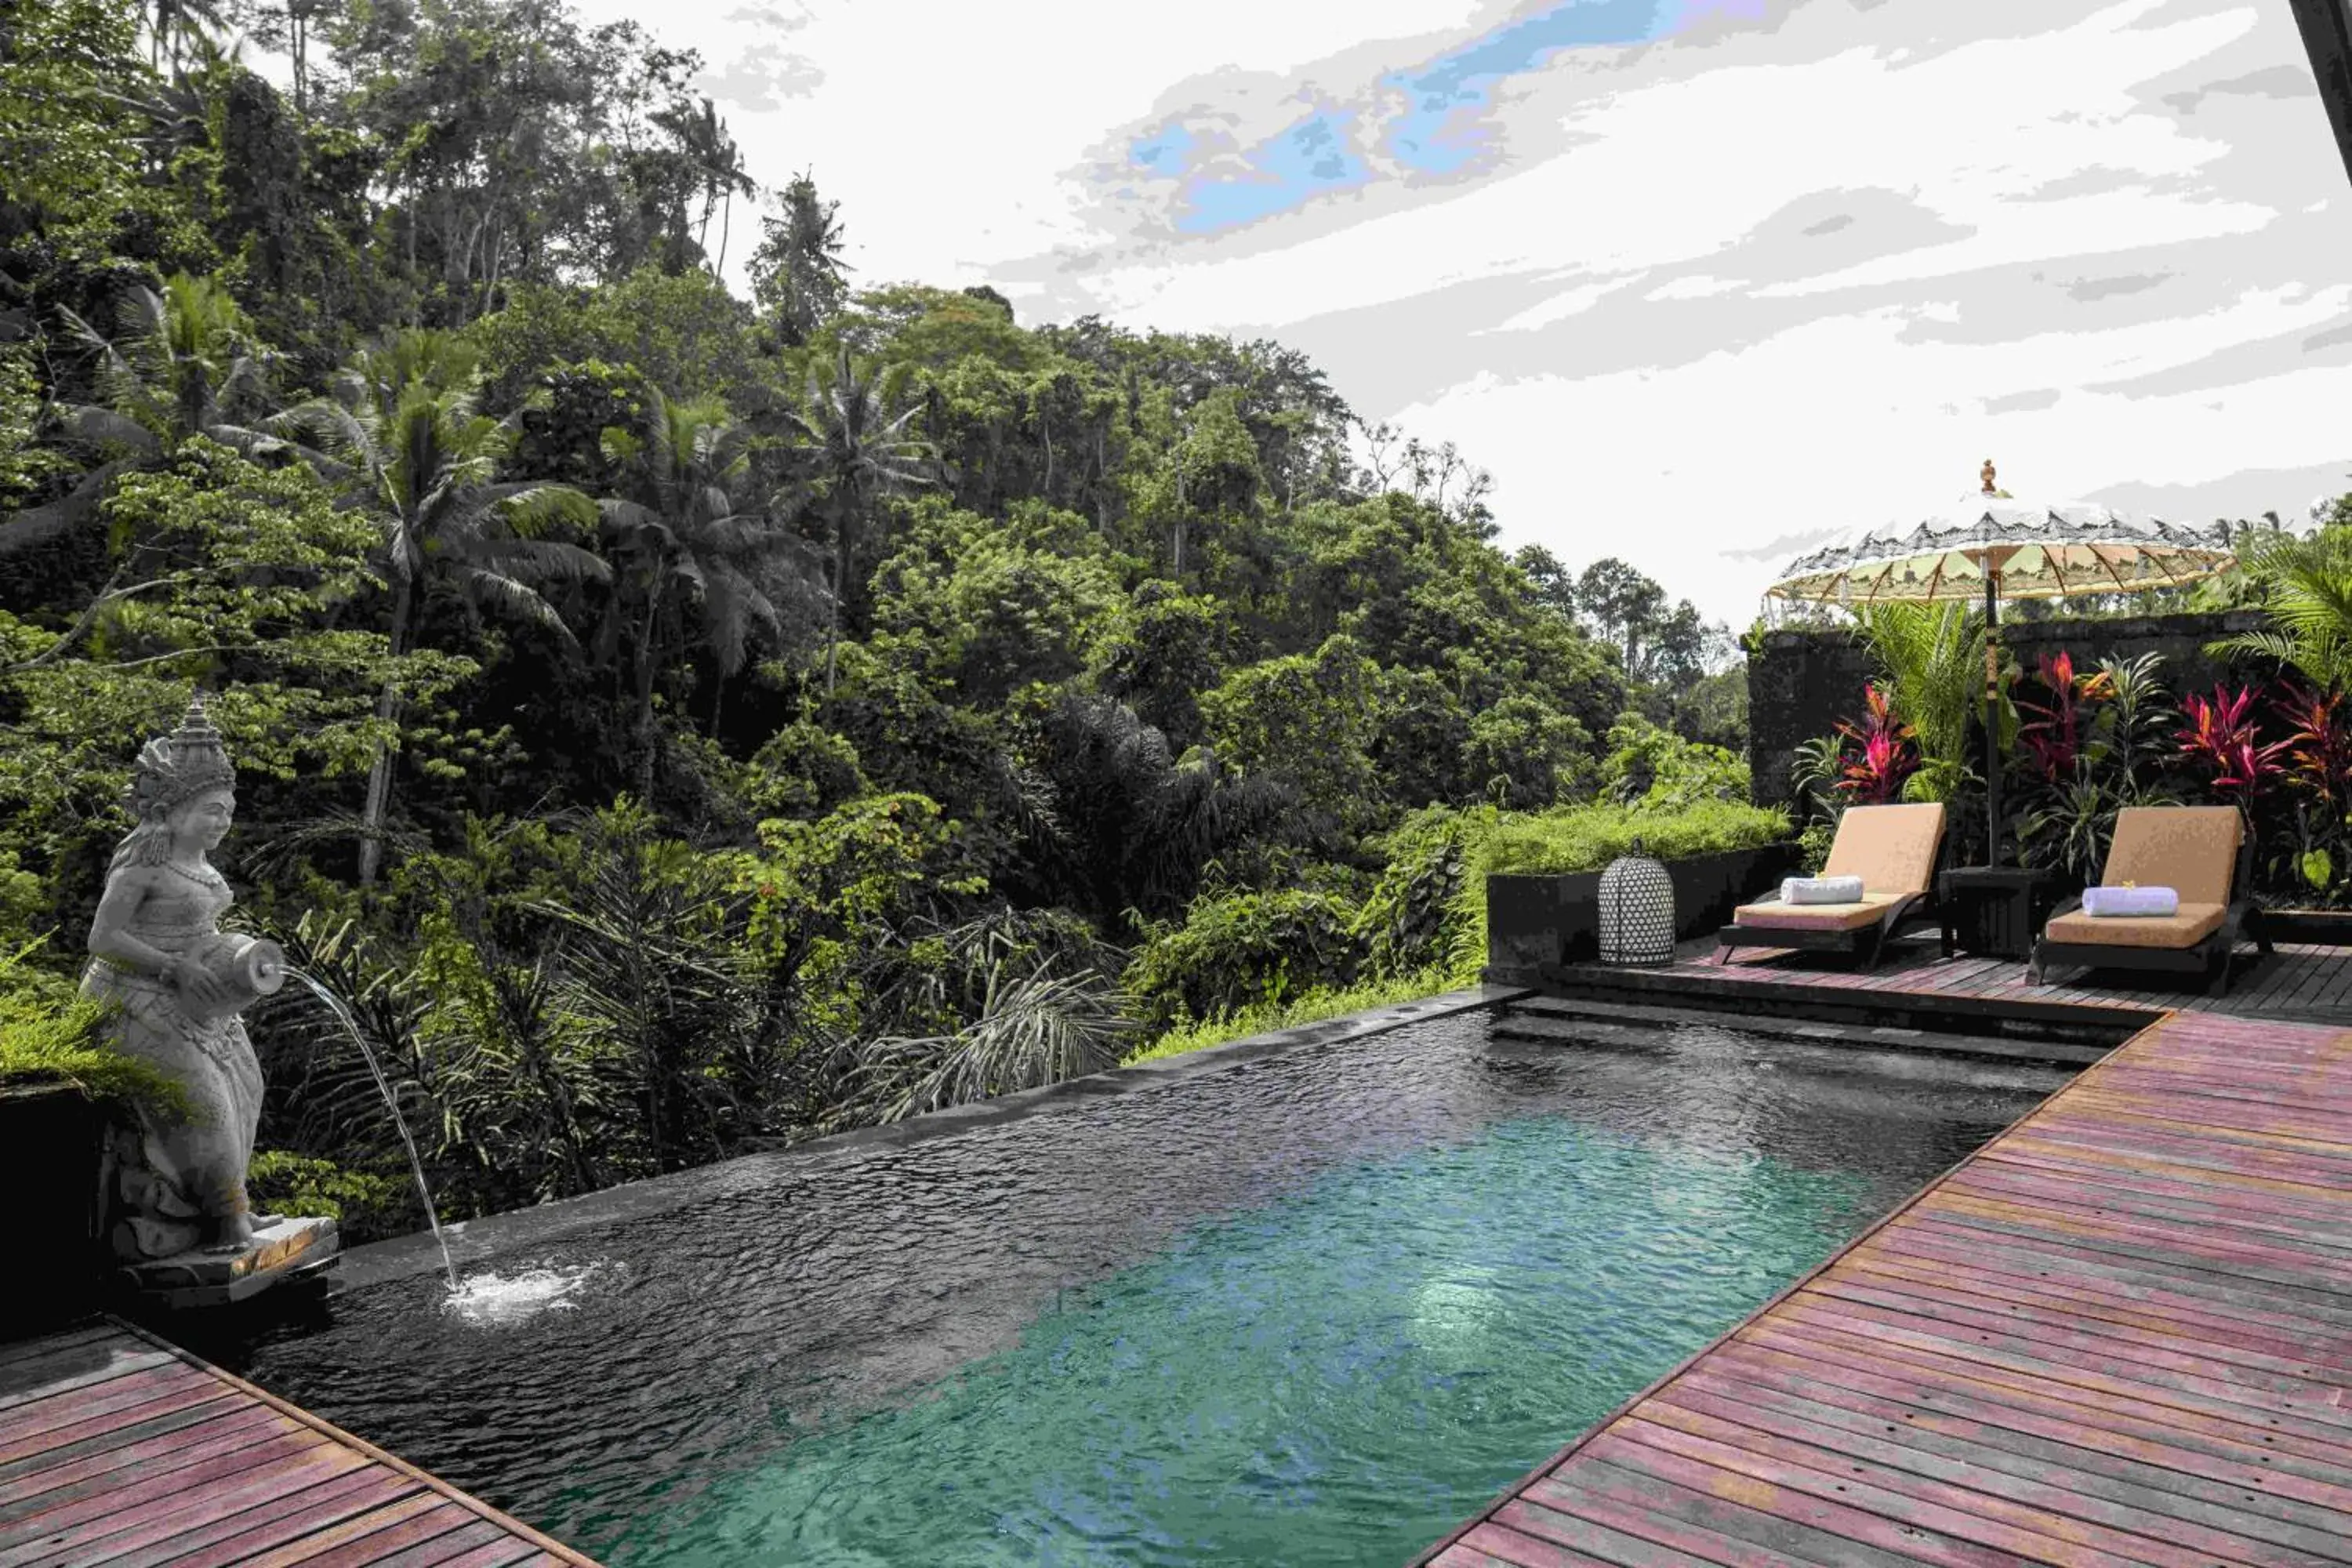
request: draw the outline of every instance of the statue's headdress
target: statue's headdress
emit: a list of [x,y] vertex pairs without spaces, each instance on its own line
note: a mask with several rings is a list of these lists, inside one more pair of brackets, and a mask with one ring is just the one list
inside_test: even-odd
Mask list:
[[219,733],[207,719],[201,691],[194,696],[177,731],[148,742],[138,758],[130,794],[130,807],[142,823],[156,822],[184,803],[207,790],[235,787],[235,774]]

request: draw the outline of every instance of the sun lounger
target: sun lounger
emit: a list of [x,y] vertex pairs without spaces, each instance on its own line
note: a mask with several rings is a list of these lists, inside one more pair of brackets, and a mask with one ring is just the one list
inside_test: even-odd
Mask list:
[[2042,984],[2048,968],[2060,965],[2205,973],[2210,992],[2225,994],[2230,984],[2230,960],[2241,937],[2252,939],[2265,955],[2273,949],[2248,899],[2253,844],[2237,807],[2149,806],[2120,810],[2100,885],[2173,888],[2179,893],[2178,911],[2168,916],[2098,917],[2083,910],[2079,898],[2062,905],[2049,921],[2027,966],[2029,982]]
[[1717,963],[1723,963],[1734,946],[1758,946],[1850,954],[1873,968],[1900,925],[1935,918],[1929,893],[1944,850],[1946,814],[1943,805],[1928,803],[1850,807],[1842,817],[1822,875],[1828,877],[1860,876],[1865,889],[1861,901],[1850,904],[1790,904],[1775,898],[1737,909],[1732,923],[1718,931]]

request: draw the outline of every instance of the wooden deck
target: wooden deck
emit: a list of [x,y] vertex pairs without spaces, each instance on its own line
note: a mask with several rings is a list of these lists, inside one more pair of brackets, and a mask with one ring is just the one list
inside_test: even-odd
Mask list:
[[1633,1400],[1419,1560],[1435,1568],[1691,1564],[2293,1564],[2352,1563],[2352,1029],[2180,1013],[2145,1030],[1747,1321]]
[[1874,996],[1928,1005],[1957,1016],[2053,1018],[2109,1009],[2141,1015],[2118,1023],[2143,1023],[2168,1011],[2291,1021],[2352,1022],[2352,947],[2282,943],[2267,957],[2245,948],[2237,958],[2228,995],[2206,996],[2195,977],[2132,971],[2053,970],[2048,985],[2027,984],[2023,960],[1964,956],[1942,959],[1933,939],[1896,944],[1875,971],[1860,971],[1822,955],[1771,949],[1738,949],[1719,966],[1712,936],[1682,945],[1673,964],[1647,971],[1573,964],[1559,973],[1564,989],[1591,985],[1675,1000],[1719,1004],[1777,996],[1790,1004],[1853,1005]]
[[303,1564],[307,1568],[595,1568],[592,1561],[312,1415],[130,1326],[108,1319],[32,1341],[0,1346],[0,1568],[215,1568]]

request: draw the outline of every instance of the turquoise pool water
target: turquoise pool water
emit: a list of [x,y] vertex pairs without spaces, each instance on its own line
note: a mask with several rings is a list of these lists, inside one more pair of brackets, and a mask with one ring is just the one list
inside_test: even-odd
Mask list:
[[620,1568],[907,1568],[969,1564],[1402,1564],[1539,1461],[2064,1082],[2063,1072],[1767,1041],[1713,1026],[1595,1028],[1591,1041],[1538,1045],[1498,1037],[1473,1013],[1263,1060],[901,1147],[745,1161],[701,1173],[656,1212],[630,1211],[496,1267],[564,1269],[584,1280],[563,1308],[499,1325],[459,1321],[423,1278],[362,1292],[235,1358],[257,1380]]
[[1158,1258],[1063,1299],[1006,1351],[983,1359],[908,1404],[804,1436],[687,1504],[646,1516],[606,1551],[611,1563],[722,1568],[771,1564],[1003,1564],[1401,1563],[1490,1499],[1498,1487],[1765,1300],[1874,1215],[1864,1179],[1678,1149],[1543,1119],[1500,1123],[1466,1145],[1349,1168],[1268,1207],[1199,1226]]

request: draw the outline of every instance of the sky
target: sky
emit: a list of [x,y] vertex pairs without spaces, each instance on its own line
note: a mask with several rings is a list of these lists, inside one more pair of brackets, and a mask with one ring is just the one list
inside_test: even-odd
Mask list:
[[1501,544],[1541,543],[1573,566],[1618,555],[1714,616],[1746,625],[1777,567],[1825,537],[1970,491],[1987,457],[2019,497],[2097,500],[2187,521],[2305,510],[2352,484],[2352,198],[2287,5],[2271,0],[1187,0],[1181,28],[1161,8],[1081,0],[718,0],[660,10],[637,0],[578,0],[592,22],[635,16],[666,43],[693,47],[754,178],[778,187],[804,167],[840,209],[857,283],[992,284],[1029,324],[1096,312],[1127,326],[1274,338],[1310,354],[1360,416],[1458,447],[1492,475]]

